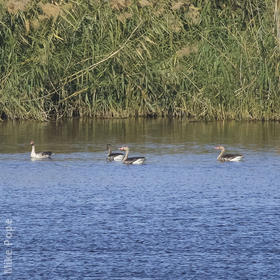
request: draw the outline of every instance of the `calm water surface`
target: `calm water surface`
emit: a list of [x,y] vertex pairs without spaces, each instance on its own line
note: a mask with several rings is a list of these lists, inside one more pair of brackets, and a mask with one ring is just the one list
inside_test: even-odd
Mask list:
[[[74,120],[59,123],[15,122],[0,122],[0,181],[1,279],[214,279],[279,279],[280,263],[280,171],[280,123],[245,123],[239,122],[189,123],[185,121],[151,120],[140,120],[90,121]],[[127,166],[117,162],[107,163],[105,149],[106,143],[111,143],[115,149],[125,144],[131,148],[131,155],[146,155],[147,163],[141,166]],[[224,144],[230,152],[244,153],[245,161],[234,163],[221,163],[216,161],[217,151],[212,148],[219,144]],[[56,153],[52,160],[30,161],[30,140],[35,140],[37,151],[50,150]],[[12,274],[4,275],[4,261],[7,257],[6,249],[12,250]],[[9,232],[6,219],[11,220],[13,231]],[[11,245],[3,244],[8,238]]]

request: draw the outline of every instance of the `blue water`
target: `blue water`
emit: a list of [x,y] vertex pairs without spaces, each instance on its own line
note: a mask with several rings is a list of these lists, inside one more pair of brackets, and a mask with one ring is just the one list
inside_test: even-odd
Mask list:
[[[6,219],[12,220],[13,233],[10,237],[11,246],[2,246],[1,257],[4,261],[6,248],[13,250],[11,274],[4,275],[1,267],[1,279],[213,279],[279,279],[280,249],[280,192],[279,153],[266,143],[260,148],[263,143],[238,143],[229,147],[245,155],[244,161],[233,163],[221,163],[216,161],[217,151],[213,149],[213,143],[206,144],[194,139],[173,143],[162,136],[160,144],[158,137],[148,133],[146,140],[130,142],[132,155],[146,155],[147,163],[141,166],[127,166],[117,162],[107,163],[105,159],[104,144],[100,143],[83,151],[83,145],[76,147],[76,140],[69,140],[65,152],[56,151],[53,160],[31,161],[28,152],[9,152],[0,154],[0,203],[2,244],[6,237]],[[271,143],[277,140],[278,135],[271,138]],[[220,133],[219,140],[223,139]]]

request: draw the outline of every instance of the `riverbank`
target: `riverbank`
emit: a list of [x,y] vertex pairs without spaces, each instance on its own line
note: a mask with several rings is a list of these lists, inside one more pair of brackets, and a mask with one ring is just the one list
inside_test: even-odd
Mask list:
[[52,4],[42,1],[36,4],[30,1],[7,1],[0,5],[0,16],[2,51],[0,58],[1,69],[0,88],[0,111],[1,119],[28,119],[45,120],[79,116],[84,117],[115,118],[144,116],[149,117],[184,117],[196,120],[222,120],[226,119],[267,120],[280,120],[280,80],[279,69],[280,53],[277,45],[273,18],[274,1],[253,0],[243,4],[224,4],[220,1],[206,1],[202,4],[197,1],[137,1],[137,4],[132,1],[89,1],[71,2],[57,1]]

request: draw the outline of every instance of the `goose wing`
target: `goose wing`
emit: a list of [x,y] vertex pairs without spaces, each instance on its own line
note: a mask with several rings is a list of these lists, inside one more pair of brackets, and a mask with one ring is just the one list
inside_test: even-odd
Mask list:
[[226,154],[221,157],[225,160],[232,160],[238,158],[240,158],[240,160],[243,156],[239,154]]
[[41,155],[44,156],[49,156],[50,157],[53,153],[49,151],[45,151],[47,152],[41,152]]
[[137,161],[139,161],[144,162],[145,158],[146,157],[129,157],[131,158],[127,158],[125,161],[126,164],[132,164]]
[[124,155],[123,153],[111,153],[107,156],[107,160],[112,161],[119,157],[120,157],[120,160],[123,160],[121,159],[125,156]]
[[111,153],[107,156],[110,157],[120,156],[124,154],[123,153]]

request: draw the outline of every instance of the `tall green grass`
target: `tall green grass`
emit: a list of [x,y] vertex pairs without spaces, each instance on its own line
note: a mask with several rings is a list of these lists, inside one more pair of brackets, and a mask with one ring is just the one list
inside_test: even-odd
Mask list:
[[207,1],[197,0],[173,1],[163,0],[145,1],[111,0],[107,1],[83,0],[55,1],[22,1],[10,0],[0,4],[0,63],[1,67],[0,86],[0,114],[2,119],[31,119],[44,120],[76,116],[101,118],[146,116],[157,117],[166,116],[208,120],[241,119],[280,120],[280,55],[273,16],[274,8],[274,0],[252,0],[236,5],[237,1]]

